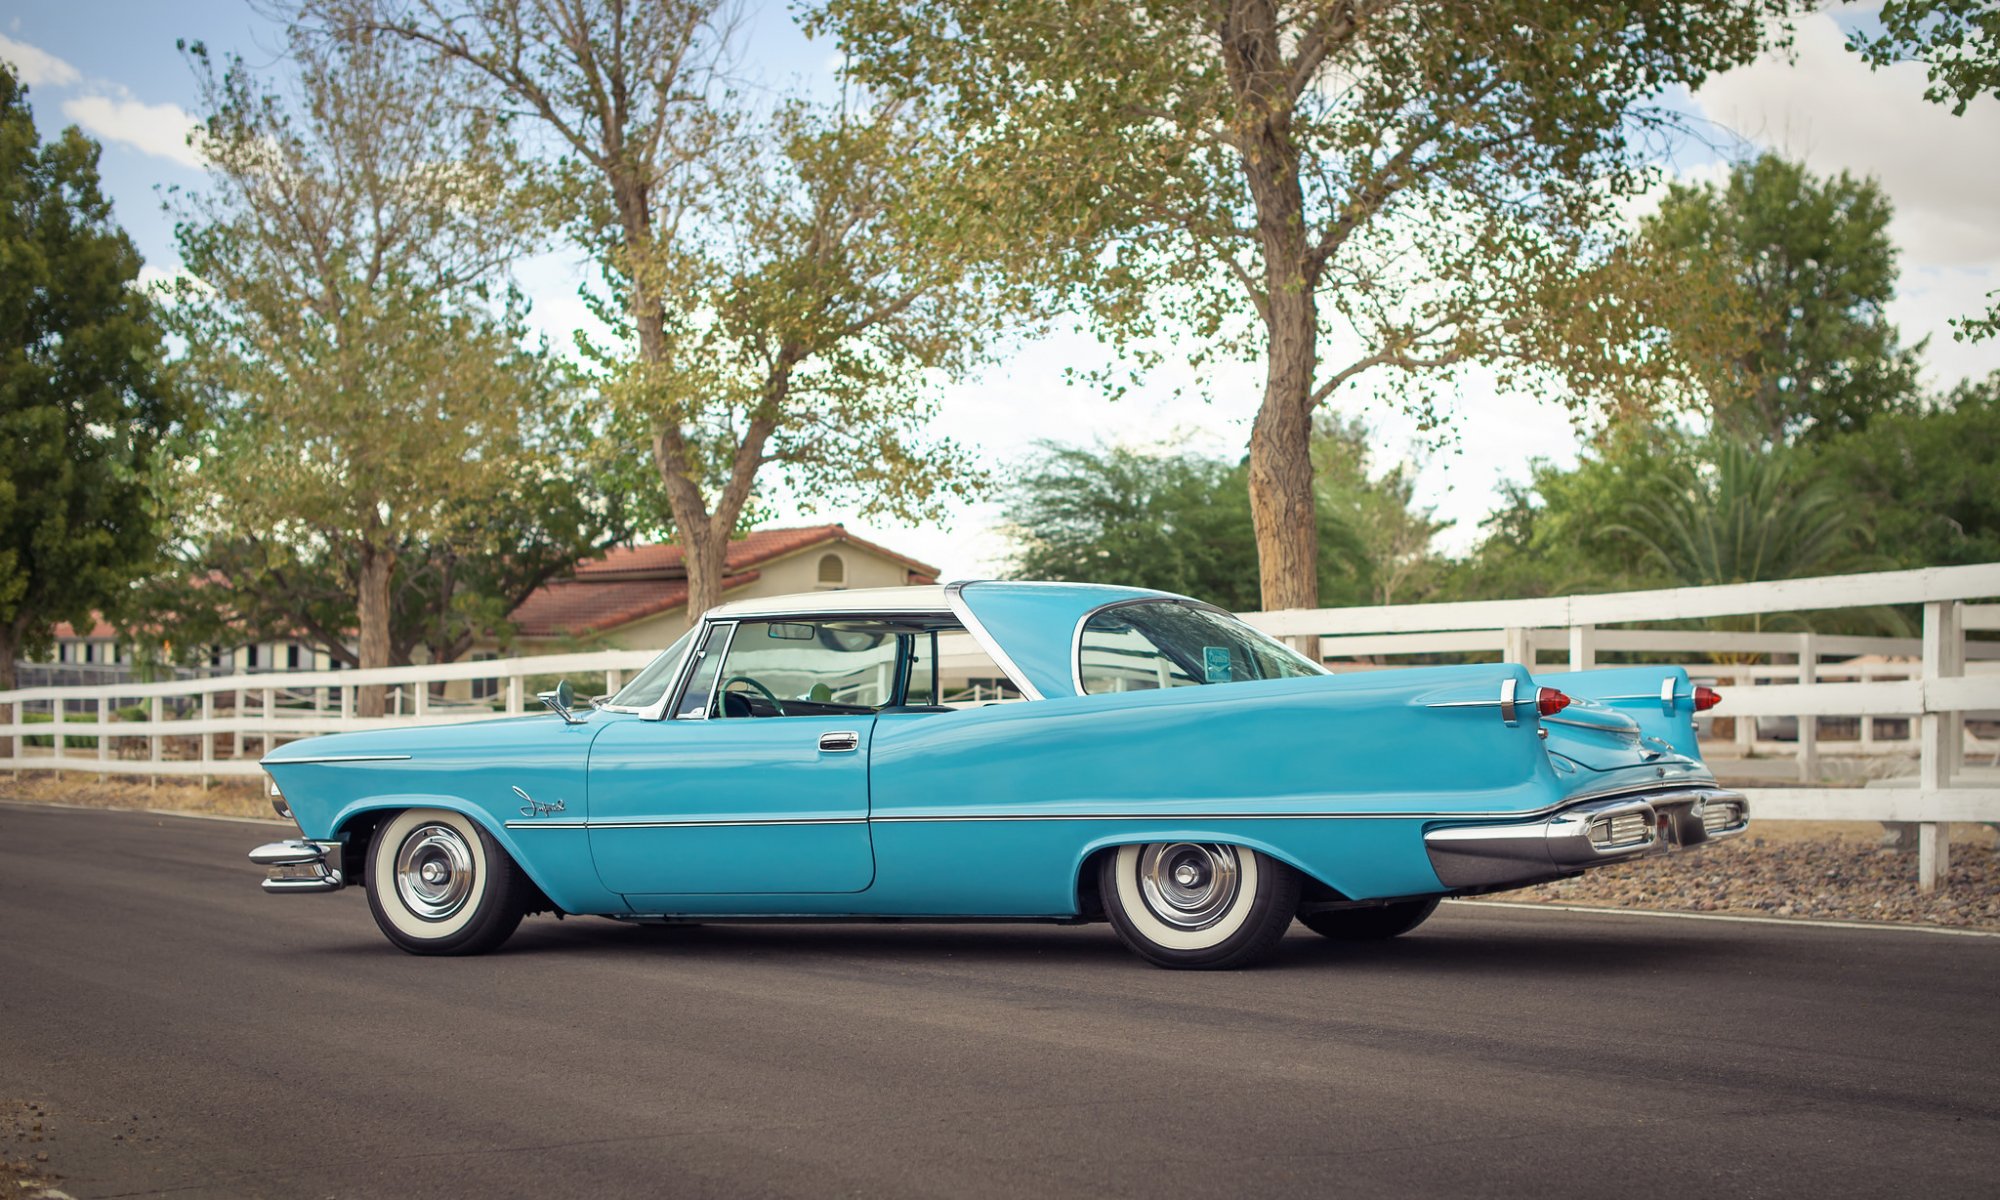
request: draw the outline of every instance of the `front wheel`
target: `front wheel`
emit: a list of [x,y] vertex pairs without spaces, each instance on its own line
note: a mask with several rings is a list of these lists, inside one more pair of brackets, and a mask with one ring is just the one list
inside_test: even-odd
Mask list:
[[1349,941],[1382,940],[1397,937],[1414,929],[1428,918],[1439,905],[1438,897],[1363,908],[1342,909],[1300,914],[1297,919],[1309,929],[1331,939]]
[[1110,922],[1126,946],[1156,966],[1186,969],[1228,969],[1246,966],[1266,956],[1284,935],[1299,902],[1300,878],[1289,866],[1245,847],[1182,842],[1123,846],[1104,860],[1099,888]]
[[532,888],[513,861],[484,830],[464,815],[440,809],[407,809],[378,828],[370,850],[366,882],[370,908],[379,927],[392,943],[409,953],[424,955],[473,955],[496,949],[516,930],[526,911]]

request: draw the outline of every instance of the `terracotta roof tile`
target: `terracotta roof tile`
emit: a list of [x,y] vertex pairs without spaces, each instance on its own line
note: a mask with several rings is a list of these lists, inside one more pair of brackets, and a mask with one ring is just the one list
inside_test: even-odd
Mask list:
[[[592,631],[601,632],[686,605],[688,597],[683,551],[676,543],[658,543],[614,549],[578,565],[574,579],[551,582],[532,594],[510,615],[519,637],[579,636]],[[938,569],[851,534],[841,524],[760,529],[728,544],[724,591],[733,590],[760,577],[756,565],[826,542],[843,541],[909,567],[913,582],[934,582]]]

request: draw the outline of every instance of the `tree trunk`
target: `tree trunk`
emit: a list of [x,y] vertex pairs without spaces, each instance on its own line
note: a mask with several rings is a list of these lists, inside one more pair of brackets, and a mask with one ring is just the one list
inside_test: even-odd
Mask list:
[[[390,587],[395,561],[394,551],[364,544],[361,551],[357,610],[359,667],[363,670],[389,667],[391,654],[390,637]],[[356,714],[362,717],[380,717],[386,713],[386,689],[381,684],[357,689]]]
[[1262,607],[1267,611],[1318,607],[1318,554],[1314,472],[1310,454],[1311,416],[1310,393],[1315,365],[1316,318],[1310,295],[1273,295],[1270,309],[1266,388],[1249,444],[1249,492],[1258,551]]
[[726,569],[727,542],[730,531],[727,527],[718,534],[709,520],[685,523],[677,522],[679,542],[683,550],[689,585],[687,612],[690,623],[698,620],[702,613],[722,602]]

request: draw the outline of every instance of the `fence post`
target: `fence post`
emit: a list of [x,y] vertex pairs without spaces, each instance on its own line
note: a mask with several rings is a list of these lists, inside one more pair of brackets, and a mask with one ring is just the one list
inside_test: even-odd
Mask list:
[[[1797,760],[1798,780],[1803,783],[1814,781],[1818,777],[1817,716],[1799,715],[1797,721]],[[1817,659],[1816,636],[1813,632],[1799,634],[1798,664],[1800,684],[1808,685],[1816,682]]]
[[415,681],[410,686],[412,698],[412,714],[419,719],[427,717],[429,709],[429,696],[430,686],[427,681]]
[[[1962,743],[1962,713],[1932,711],[1927,693],[1921,717],[1920,780],[1926,808],[1943,798],[1936,794],[1951,785],[1955,760],[1953,739]],[[1963,674],[1963,635],[1960,629],[1960,608],[1957,602],[1926,602],[1922,634],[1922,681],[1926,684],[1935,679]],[[1949,823],[1923,821],[1919,827],[1919,891],[1935,891],[1949,876]]]
[[[164,715],[163,698],[157,694],[150,698],[149,711],[149,765],[156,766],[163,761],[163,740],[160,730]],[[158,776],[156,772],[149,774],[149,788],[157,788]]]
[[[201,758],[204,764],[212,763],[214,759],[214,733],[210,726],[214,717],[214,691],[205,691],[202,695],[202,709],[201,718],[204,724],[204,728],[201,738]],[[212,777],[205,773],[200,779],[204,791],[208,790],[212,783]]]
[[519,714],[524,711],[523,696],[523,677],[517,673],[507,677],[506,698],[506,712],[510,714]]
[[62,778],[61,763],[65,756],[66,738],[62,729],[65,716],[66,702],[59,694],[51,703],[51,736],[52,753],[57,765],[54,772],[56,780],[60,782]]
[[1574,672],[1588,670],[1595,667],[1595,627],[1591,625],[1577,625],[1568,630],[1569,669]]
[[1503,662],[1525,665],[1532,671],[1535,665],[1535,657],[1531,629],[1511,626],[1504,631],[1504,640]]
[[99,734],[97,743],[98,757],[100,761],[109,759],[111,737],[108,726],[110,722],[110,696],[100,695],[97,699],[97,720],[99,727]]
[[262,710],[263,730],[260,742],[259,758],[269,755],[273,749],[272,726],[275,715],[275,688],[267,687],[262,692]]
[[243,726],[246,704],[244,688],[239,687],[235,689],[232,713],[233,735],[233,745],[232,758],[240,761],[244,756],[244,733]]

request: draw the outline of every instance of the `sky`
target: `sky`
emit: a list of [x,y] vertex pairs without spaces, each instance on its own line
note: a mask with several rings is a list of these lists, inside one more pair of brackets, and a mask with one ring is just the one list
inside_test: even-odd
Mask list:
[[[1778,150],[1823,175],[1842,171],[1877,178],[1896,208],[1892,234],[1902,250],[1900,293],[1888,312],[1910,343],[1926,337],[1925,381],[1935,389],[2000,370],[2000,339],[1971,345],[1954,341],[1948,319],[1985,310],[1985,294],[2000,288],[2000,101],[1985,97],[1960,118],[1923,100],[1924,69],[1911,63],[1873,72],[1843,46],[1845,28],[1870,19],[1871,5],[1851,5],[1799,19],[1793,50],[1718,76],[1681,103],[1708,131],[1664,164],[1671,178],[1719,181],[1733,159]],[[72,123],[103,142],[102,174],[119,219],[140,247],[150,277],[168,277],[177,267],[170,219],[161,210],[161,188],[202,186],[199,158],[184,144],[196,87],[175,40],[199,41],[263,67],[277,60],[275,28],[250,0],[63,0],[0,0],[0,54],[26,78],[43,136]],[[1004,472],[1040,439],[1192,448],[1215,454],[1241,454],[1260,394],[1260,373],[1254,366],[1221,367],[1199,382],[1171,364],[1135,393],[1115,403],[1063,381],[1066,368],[1093,368],[1112,357],[1086,330],[1068,329],[1009,349],[990,370],[944,389],[932,431],[972,448],[986,465]],[[1417,467],[1418,501],[1453,523],[1437,542],[1449,554],[1470,549],[1504,482],[1524,480],[1534,458],[1573,463],[1581,437],[1562,408],[1504,392],[1475,372],[1452,395],[1449,443],[1436,446],[1382,396],[1360,387],[1335,402],[1373,428],[1377,471],[1406,460]],[[1002,570],[1008,547],[995,502],[956,506],[947,522],[915,528],[835,509],[803,512],[778,499],[782,523],[832,520],[939,567],[946,578],[972,577]],[[819,91],[830,87],[837,58],[830,44],[810,42],[795,28],[784,0],[748,0],[744,66],[773,89]],[[561,253],[525,263],[519,273],[539,327],[559,346],[592,321],[576,296],[583,265]]]

